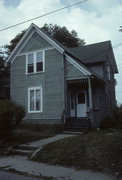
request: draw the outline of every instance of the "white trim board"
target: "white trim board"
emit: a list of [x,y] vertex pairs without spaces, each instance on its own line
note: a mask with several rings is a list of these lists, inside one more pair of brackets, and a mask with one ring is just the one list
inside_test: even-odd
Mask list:
[[35,50],[33,50],[25,52],[19,54],[18,56],[27,55],[25,54],[33,53],[37,52],[42,51],[54,50],[56,48],[52,47],[46,47],[48,48],[43,48]]

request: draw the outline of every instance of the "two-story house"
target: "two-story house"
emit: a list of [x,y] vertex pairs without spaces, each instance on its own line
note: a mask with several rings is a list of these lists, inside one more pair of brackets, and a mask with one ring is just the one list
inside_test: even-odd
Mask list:
[[62,120],[78,122],[87,121],[89,118],[92,127],[99,127],[102,120],[109,114],[111,109],[116,106],[115,89],[115,83],[114,74],[118,72],[112,48],[110,41],[107,41],[75,48],[66,48],[47,34],[34,24],[32,24],[9,57],[7,61],[11,63],[11,99],[16,102],[24,106],[26,110],[26,115],[24,119],[25,122],[42,123],[62,123]]

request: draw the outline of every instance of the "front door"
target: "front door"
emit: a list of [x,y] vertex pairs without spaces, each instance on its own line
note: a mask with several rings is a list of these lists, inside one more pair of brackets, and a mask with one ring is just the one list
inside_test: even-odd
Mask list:
[[79,91],[77,92],[76,93],[76,103],[77,113],[77,117],[86,117],[87,115],[86,113],[87,111],[86,95],[86,92],[84,91]]

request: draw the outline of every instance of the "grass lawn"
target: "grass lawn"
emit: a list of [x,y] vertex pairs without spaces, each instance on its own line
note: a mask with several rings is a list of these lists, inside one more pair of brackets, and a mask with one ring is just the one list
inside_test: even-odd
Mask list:
[[0,155],[9,154],[9,148],[19,144],[25,143],[38,140],[41,139],[47,138],[55,135],[61,133],[62,127],[59,125],[45,125],[47,124],[41,125],[37,124],[33,125],[27,124],[22,124],[12,132],[12,135],[8,141],[4,142],[1,141],[0,144]]
[[105,172],[112,173],[121,173],[122,171],[122,130],[116,131],[111,130],[109,131],[104,131],[100,130],[102,131],[97,131],[91,132],[74,137],[64,139],[47,145],[35,156],[33,160],[51,164],[63,165],[65,166],[74,167],[77,169],[90,169],[92,170]]

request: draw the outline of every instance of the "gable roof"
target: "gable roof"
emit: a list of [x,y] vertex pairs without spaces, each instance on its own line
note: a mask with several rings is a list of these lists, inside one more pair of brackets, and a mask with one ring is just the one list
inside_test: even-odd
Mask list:
[[115,59],[112,48],[111,43],[111,41],[103,41],[105,42],[101,42],[93,44],[83,46],[72,48],[68,48],[67,51],[85,64],[87,65],[90,64],[97,63],[105,61],[109,61],[112,66],[112,67],[114,71],[114,73],[118,73],[117,65],[116,64]]
[[[64,53],[70,56],[75,60],[76,60],[78,64],[82,65],[88,71],[92,73],[93,75],[98,76],[91,70],[87,67],[88,64],[105,61],[109,60],[113,68],[114,72],[114,73],[118,73],[118,71],[114,56],[111,44],[111,42],[109,41],[102,42],[88,45],[72,48],[68,48],[63,45],[47,33],[40,29],[39,27],[32,23],[24,35],[15,48],[10,55],[7,60],[7,63],[13,61],[20,52],[22,48],[34,33],[35,32],[36,32],[46,40],[61,53],[63,54]],[[107,57],[109,57],[110,54],[111,59]]]
[[60,44],[55,41],[46,33],[39,28],[39,27],[32,23],[24,35],[14,49],[10,55],[7,60],[7,63],[13,61],[19,53],[20,52],[22,48],[34,33],[35,32],[36,32],[40,35],[52,45],[60,52],[63,53],[64,51],[64,50]]
[[[16,57],[20,52],[25,44],[27,43],[30,38],[34,33],[35,32],[36,32],[46,40],[61,53],[63,54],[67,49],[67,47],[66,47],[52,37],[47,33],[40,29],[39,27],[32,23],[31,25],[26,32],[15,48],[10,55],[7,60],[7,64],[9,62],[13,62]],[[77,63],[77,67],[82,65],[84,69],[87,73],[87,74],[93,74],[93,72],[91,73],[91,70],[87,67],[84,65],[83,64],[81,61],[80,64],[77,62],[75,63]]]

